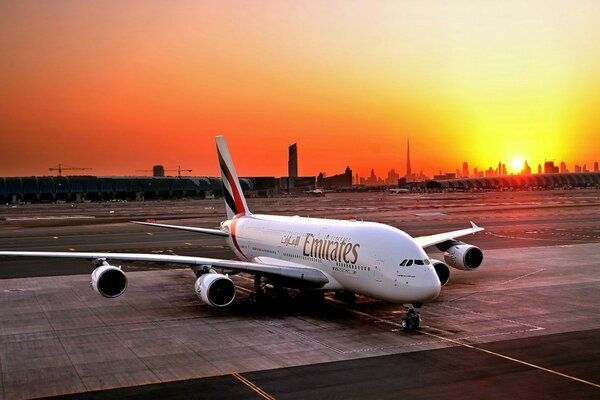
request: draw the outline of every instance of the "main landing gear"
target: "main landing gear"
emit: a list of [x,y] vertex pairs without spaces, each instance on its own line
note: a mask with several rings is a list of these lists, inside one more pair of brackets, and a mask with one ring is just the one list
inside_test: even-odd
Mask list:
[[407,310],[406,315],[401,321],[401,325],[404,331],[411,331],[420,329],[421,322],[421,318],[419,313],[415,309],[413,305],[407,305]]
[[288,297],[288,292],[287,288],[280,286],[267,283],[265,279],[256,273],[254,281],[254,291],[250,293],[250,300],[254,303],[259,304],[270,303],[277,304],[280,302],[284,302]]

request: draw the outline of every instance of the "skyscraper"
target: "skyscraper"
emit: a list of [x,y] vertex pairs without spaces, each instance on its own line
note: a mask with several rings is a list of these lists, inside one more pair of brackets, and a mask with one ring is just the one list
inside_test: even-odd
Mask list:
[[594,172],[599,172],[599,164],[596,160],[596,162],[594,162]]
[[290,146],[289,147],[288,170],[288,177],[293,178],[297,178],[298,176],[298,167],[297,148],[297,144],[295,143]]
[[462,177],[465,178],[469,178],[469,171],[468,162],[464,161],[466,162],[463,162],[462,173]]
[[560,164],[560,173],[567,173],[568,171],[566,165],[566,164],[563,160]]
[[410,156],[410,146],[408,138],[407,140],[407,159],[406,178],[407,182],[411,180],[412,172],[411,173]]

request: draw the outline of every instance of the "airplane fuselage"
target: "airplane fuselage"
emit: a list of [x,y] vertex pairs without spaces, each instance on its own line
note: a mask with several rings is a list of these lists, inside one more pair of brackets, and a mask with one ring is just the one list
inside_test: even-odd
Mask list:
[[[252,214],[245,216],[237,216],[223,223],[221,228],[230,232],[227,243],[240,259],[257,262],[267,262],[275,259],[314,268],[323,272],[329,280],[322,290],[345,290],[397,303],[423,303],[435,299],[439,294],[441,287],[440,281],[425,252],[408,234],[396,228],[379,223],[295,217],[273,216]],[[402,265],[404,260],[414,260],[410,266]]]

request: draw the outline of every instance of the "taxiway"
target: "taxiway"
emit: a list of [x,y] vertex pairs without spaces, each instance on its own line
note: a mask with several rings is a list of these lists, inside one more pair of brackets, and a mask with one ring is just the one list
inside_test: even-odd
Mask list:
[[[125,265],[131,283],[125,296],[107,301],[89,289],[89,274],[94,267],[82,261],[62,260],[0,259],[0,397],[7,399],[57,395],[80,398],[309,398],[464,398],[467,392],[471,398],[597,398],[600,393],[600,205],[600,191],[578,191],[432,194],[426,195],[356,194],[329,194],[322,198],[250,199],[250,207],[256,212],[341,218],[350,217],[387,223],[417,235],[465,227],[472,219],[487,230],[464,240],[484,249],[485,263],[477,272],[452,271],[451,280],[437,300],[421,309],[425,327],[419,332],[404,333],[398,325],[403,308],[359,296],[355,304],[342,303],[330,296],[316,306],[293,292],[287,304],[258,309],[247,300],[252,280],[243,274],[234,277],[239,296],[231,307],[217,310],[199,302],[193,292],[194,275],[190,270],[160,266]],[[0,247],[5,250],[169,252],[216,257],[233,257],[221,238],[136,226],[126,221],[151,219],[215,228],[225,214],[221,200],[134,203],[31,205],[0,208]]]

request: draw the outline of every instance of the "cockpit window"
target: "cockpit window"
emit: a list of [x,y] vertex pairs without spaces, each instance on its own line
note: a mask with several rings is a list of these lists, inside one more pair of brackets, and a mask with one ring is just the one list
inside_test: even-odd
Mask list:
[[430,263],[429,259],[425,259],[424,261],[425,265],[430,265]]
[[406,266],[411,266],[413,264],[413,260],[408,260],[406,264]]
[[424,265],[424,261],[422,260],[414,260],[414,263],[417,265]]
[[408,260],[406,259],[404,260],[400,263],[400,266],[405,266]]

